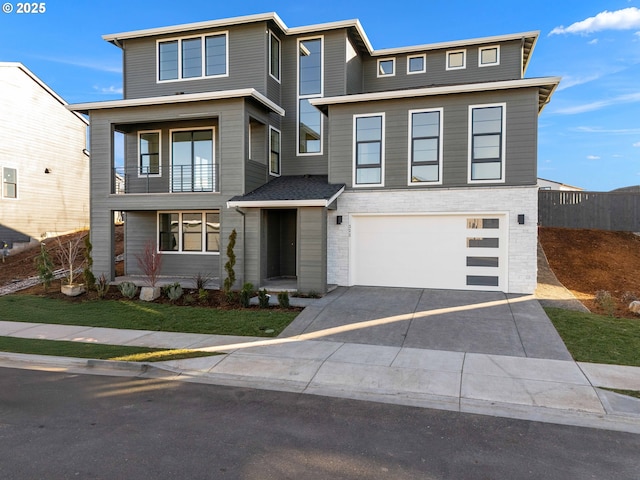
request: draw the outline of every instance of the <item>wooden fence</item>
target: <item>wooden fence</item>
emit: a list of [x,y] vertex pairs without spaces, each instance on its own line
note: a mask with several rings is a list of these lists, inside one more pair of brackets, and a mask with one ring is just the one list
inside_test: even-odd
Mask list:
[[640,232],[640,192],[603,192],[540,190],[538,198],[539,206],[538,221],[540,226],[576,228]]

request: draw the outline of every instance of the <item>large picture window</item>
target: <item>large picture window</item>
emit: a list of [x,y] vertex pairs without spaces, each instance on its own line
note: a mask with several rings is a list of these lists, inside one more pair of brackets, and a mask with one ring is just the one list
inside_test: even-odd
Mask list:
[[226,32],[221,34],[175,39],[164,41],[159,41],[157,50],[158,60],[158,82],[218,76],[226,76],[228,72],[228,36]]
[[441,140],[442,134],[442,109],[437,110],[421,111],[410,111],[410,143],[409,147],[410,163],[410,173],[409,184],[413,184],[429,182],[436,183],[441,181],[442,144]]
[[504,181],[504,116],[505,104],[496,105],[470,106],[470,166],[469,181]]
[[156,175],[160,175],[160,131],[151,131],[147,132],[139,132],[139,176]]
[[207,130],[171,131],[171,184],[172,192],[209,192],[216,191],[216,171],[214,163],[213,129],[205,129]]
[[219,211],[210,211],[208,212],[159,212],[158,217],[158,228],[159,250],[165,252],[206,253],[219,253],[220,247],[220,216]]
[[374,114],[376,115],[354,116],[354,169],[355,185],[382,185],[383,166],[384,158],[384,114]]
[[322,154],[322,114],[317,108],[310,104],[309,99],[322,97],[323,93],[323,39],[321,38],[304,39],[298,40],[298,154]]

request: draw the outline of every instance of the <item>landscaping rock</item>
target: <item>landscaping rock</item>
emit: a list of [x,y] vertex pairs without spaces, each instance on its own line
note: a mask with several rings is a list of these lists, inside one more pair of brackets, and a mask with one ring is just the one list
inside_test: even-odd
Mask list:
[[629,304],[629,310],[636,314],[640,315],[640,301],[634,301]]
[[140,289],[140,300],[145,301],[152,301],[160,297],[161,293],[161,287],[151,287],[145,286]]

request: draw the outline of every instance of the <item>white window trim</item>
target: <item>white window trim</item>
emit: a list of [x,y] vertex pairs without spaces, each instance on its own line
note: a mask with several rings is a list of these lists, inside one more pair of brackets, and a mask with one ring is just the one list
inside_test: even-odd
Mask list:
[[[183,224],[182,215],[185,213],[200,213],[202,220],[202,245],[206,250],[206,213],[218,213],[221,225],[222,224],[221,217],[221,210],[199,210],[195,211],[189,210],[160,210],[156,212],[156,217],[157,221],[156,226],[156,251],[164,255],[220,255],[220,251],[217,252],[204,250],[200,251],[182,251],[182,236],[183,238],[182,222]],[[179,214],[178,224],[179,226],[178,235],[178,251],[160,250],[160,214]]]
[[[447,71],[454,70],[461,70],[466,68],[466,62],[467,58],[466,49],[461,49],[459,50],[455,50],[447,51],[446,54],[446,64],[445,66]],[[463,65],[458,67],[450,67],[449,64],[449,58],[451,54],[456,54],[458,53],[462,53],[463,55]]]
[[[172,186],[173,178],[173,133],[181,131],[199,131],[212,130],[212,158],[214,169],[213,188],[214,186],[213,192],[199,192],[202,193],[221,193],[215,189],[216,185],[216,177],[220,173],[214,168],[217,166],[216,159],[216,133],[215,126],[200,126],[198,127],[190,127],[170,129],[168,141],[169,149],[169,190],[172,195],[183,193],[191,194],[196,192],[173,192],[173,184]],[[171,212],[162,212],[166,214]]]
[[[407,185],[412,187],[430,185],[441,185],[443,182],[443,136],[444,110],[441,106],[440,108],[419,109],[409,110],[408,115],[408,172]],[[427,113],[430,112],[439,112],[440,114],[439,130],[438,163],[438,181],[411,182],[412,174],[412,131],[413,113]]]
[[[156,68],[155,73],[156,83],[162,84],[166,83],[187,81],[229,77],[229,31],[221,31],[219,32],[210,32],[206,34],[190,36],[185,36],[160,39],[156,40]],[[226,38],[225,45],[225,57],[226,62],[225,69],[226,74],[210,75],[206,75],[206,54],[205,38],[212,36],[219,36],[224,34]],[[201,42],[201,69],[202,75],[198,77],[182,78],[182,41],[199,38]],[[159,68],[160,64],[160,58],[159,45],[162,43],[172,42],[173,41],[178,41],[178,79],[159,80],[160,72]]]
[[[469,105],[468,110],[468,178],[467,180],[469,184],[505,183],[506,179],[505,175],[506,169],[506,138],[507,134],[506,127],[506,120],[507,106],[506,101],[502,103],[481,104],[473,105]],[[474,109],[479,108],[488,108],[490,107],[502,107],[502,122],[501,149],[502,153],[501,164],[501,179],[477,180],[472,180],[472,176],[473,134],[473,118],[472,114]]]
[[[394,77],[396,74],[396,58],[394,57],[389,57],[387,58],[382,58],[377,60],[377,68],[376,66],[377,77],[379,78]],[[382,62],[386,62],[391,60],[392,64],[392,73],[387,74],[381,73],[380,68],[381,61]]]
[[[280,39],[269,29],[269,62],[268,69],[270,77],[277,81],[279,83],[281,83],[282,73],[281,65],[282,61],[282,43]],[[271,72],[272,45],[271,38],[272,36],[277,40],[278,44],[279,51],[278,62],[278,77],[275,77]]]
[[252,123],[250,118],[249,120],[247,130],[248,130],[247,135],[248,140],[247,157],[248,160],[252,160]]
[[[407,75],[410,75],[424,73],[426,72],[426,54],[422,54],[418,55],[409,55],[407,58]],[[412,71],[410,71],[410,60],[415,58],[422,58],[423,60],[423,66],[422,70]]]
[[[377,113],[357,114],[353,115],[352,138],[352,188],[384,187],[385,173],[385,131],[386,125],[385,112],[379,112]],[[381,182],[377,184],[356,184],[357,159],[356,156],[357,152],[356,131],[357,118],[365,118],[368,117],[382,117],[381,134]]]
[[[296,91],[297,95],[296,110],[296,157],[319,156],[323,155],[324,147],[324,115],[320,113],[320,151],[307,153],[300,152],[300,99],[322,98],[324,95],[324,77],[325,67],[324,63],[325,59],[325,48],[324,35],[298,38],[296,46]],[[321,39],[321,69],[320,94],[300,95],[300,58],[299,54],[300,48],[300,43],[307,40]]]
[[[138,178],[157,177],[162,177],[162,130],[145,130],[143,131],[138,131],[137,139],[137,143],[138,165],[137,174]],[[159,165],[159,174],[141,174],[141,162],[140,139],[141,135],[147,133],[157,133],[159,140],[159,159],[158,157]]]
[[[269,126],[269,142],[268,140],[269,149],[268,160],[267,158],[269,174],[270,176],[279,177],[281,176],[282,162],[282,134],[280,130],[270,125]],[[278,166],[280,173],[272,172],[271,167],[271,151],[272,153],[271,144],[271,132],[272,130],[277,132],[279,136],[280,140],[279,164]]]
[[[4,200],[12,201],[16,201],[20,199],[20,194],[21,190],[19,187],[19,180],[20,176],[19,173],[19,169],[17,166],[5,165],[0,168],[0,198]],[[16,171],[16,197],[8,197],[4,196],[4,169],[12,169]]]
[[[491,45],[489,46],[479,47],[478,52],[478,66],[481,67],[497,66],[500,65],[500,45]],[[496,63],[482,63],[482,54],[483,50],[489,50],[491,49],[496,49],[497,53],[496,54]]]

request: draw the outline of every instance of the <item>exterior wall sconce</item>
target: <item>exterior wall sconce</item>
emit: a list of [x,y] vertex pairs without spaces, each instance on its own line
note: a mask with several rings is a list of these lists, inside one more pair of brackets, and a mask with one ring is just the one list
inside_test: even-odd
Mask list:
[[51,170],[49,168],[45,168],[44,173],[47,174],[51,173]]
[[522,225],[525,224],[525,215],[523,214],[518,214],[518,224]]
[[343,216],[342,215],[338,215],[336,218],[336,223],[337,225],[341,225],[343,220]]

